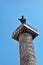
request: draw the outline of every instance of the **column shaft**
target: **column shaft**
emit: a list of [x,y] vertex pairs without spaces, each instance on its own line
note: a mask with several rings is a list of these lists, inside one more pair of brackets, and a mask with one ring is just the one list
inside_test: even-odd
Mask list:
[[32,36],[30,34],[26,33],[22,33],[19,37],[20,50],[20,65],[36,65],[36,60],[35,56],[33,43],[32,38]]

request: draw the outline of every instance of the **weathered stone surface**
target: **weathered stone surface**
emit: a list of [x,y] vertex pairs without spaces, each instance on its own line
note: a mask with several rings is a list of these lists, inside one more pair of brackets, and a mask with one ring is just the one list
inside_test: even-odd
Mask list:
[[32,38],[32,36],[31,35],[27,33],[24,33],[19,36],[20,49],[20,65],[36,65],[36,60],[35,56],[33,43]]

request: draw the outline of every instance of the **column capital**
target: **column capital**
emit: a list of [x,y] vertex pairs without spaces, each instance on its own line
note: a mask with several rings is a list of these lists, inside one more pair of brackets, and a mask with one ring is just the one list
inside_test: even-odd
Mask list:
[[12,38],[18,41],[19,41],[19,35],[21,35],[23,33],[27,33],[31,34],[33,39],[39,34],[36,29],[31,26],[27,24],[23,24],[19,26],[13,33]]

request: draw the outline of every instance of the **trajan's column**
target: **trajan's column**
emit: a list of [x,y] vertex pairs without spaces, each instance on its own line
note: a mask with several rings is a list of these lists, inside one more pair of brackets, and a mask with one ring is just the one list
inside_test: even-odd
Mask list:
[[39,34],[36,29],[35,29],[29,25],[27,23],[26,25],[26,20],[23,16],[21,17],[23,18],[19,19],[22,24],[13,32],[12,38],[18,41],[19,41],[20,53],[20,65],[36,65],[36,60],[35,56],[34,49],[33,41],[35,37]]

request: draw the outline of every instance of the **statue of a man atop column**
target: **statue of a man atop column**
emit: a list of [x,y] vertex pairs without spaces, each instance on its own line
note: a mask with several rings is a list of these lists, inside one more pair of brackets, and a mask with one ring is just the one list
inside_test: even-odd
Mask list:
[[17,19],[19,20],[21,20],[19,21],[23,24],[26,24],[26,20],[23,15],[21,19]]

